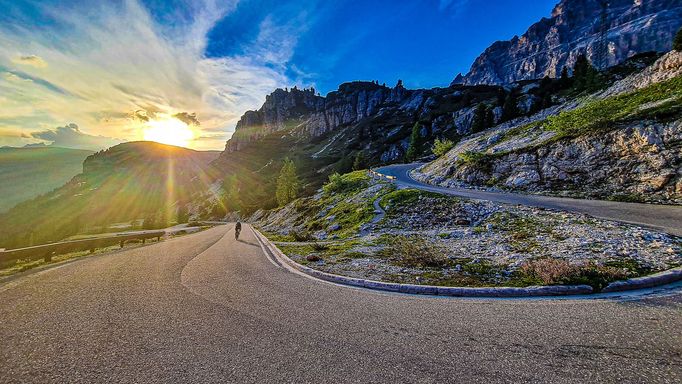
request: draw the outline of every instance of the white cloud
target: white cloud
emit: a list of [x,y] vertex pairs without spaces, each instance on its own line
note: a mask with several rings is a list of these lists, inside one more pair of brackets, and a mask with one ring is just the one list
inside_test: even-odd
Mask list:
[[[218,20],[235,7],[236,2],[187,1],[191,16],[187,22],[169,26],[156,25],[148,11],[135,0],[126,0],[121,4],[105,1],[86,7],[45,6],[39,10],[54,20],[53,30],[33,28],[30,20],[17,19],[13,25],[0,24],[0,73],[0,93],[4,98],[0,103],[0,128],[35,132],[37,120],[44,126],[57,126],[60,122],[73,121],[94,134],[131,140],[141,139],[143,122],[131,117],[135,111],[145,111],[150,116],[161,114],[196,113],[202,131],[229,133],[244,110],[258,108],[265,96],[275,88],[289,84],[283,68],[272,63],[290,58],[296,42],[293,24],[278,26],[271,22],[264,22],[258,39],[244,55],[219,58],[206,58],[203,54],[206,44],[206,34]],[[195,148],[223,148],[224,142],[217,140],[196,142]],[[19,82],[17,78],[32,80]]]
[[50,146],[81,149],[96,150],[105,149],[122,142],[122,140],[99,136],[92,135],[82,132],[76,124],[71,123],[61,127],[32,133],[30,137],[50,142]]

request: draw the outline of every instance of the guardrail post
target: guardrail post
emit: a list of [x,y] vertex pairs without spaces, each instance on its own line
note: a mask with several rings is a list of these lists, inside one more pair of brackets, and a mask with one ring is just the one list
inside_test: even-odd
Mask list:
[[123,248],[124,244],[124,241],[126,240],[121,240],[120,243],[120,248]]
[[160,237],[162,236],[157,236],[157,242],[161,241],[160,240]]
[[47,251],[47,252],[44,257],[44,261],[46,262],[50,262],[52,261],[52,257],[53,251]]
[[147,239],[143,237],[142,240],[142,244],[145,244],[146,240]]

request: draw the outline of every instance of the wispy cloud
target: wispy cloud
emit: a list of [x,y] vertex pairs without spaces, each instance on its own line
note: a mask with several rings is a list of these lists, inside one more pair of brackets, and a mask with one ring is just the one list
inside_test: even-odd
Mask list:
[[12,60],[13,63],[32,66],[38,68],[44,68],[48,66],[47,62],[40,57],[35,55],[26,55],[24,56],[20,56],[13,59]]
[[447,11],[445,10],[453,11],[458,14],[471,0],[439,0],[439,10],[442,11]]
[[[294,24],[277,25],[272,19],[263,23],[259,37],[244,55],[216,58],[205,58],[206,35],[213,25],[236,6],[236,1],[187,1],[183,22],[159,24],[142,4],[135,0],[125,0],[120,3],[105,1],[86,6],[51,5],[39,4],[33,13],[21,13],[11,22],[3,20],[0,24],[0,106],[0,128],[6,131],[34,132],[73,122],[96,135],[133,140],[142,138],[143,116],[148,119],[159,115],[192,118],[203,131],[228,133],[245,110],[258,107],[267,93],[290,82],[283,67],[274,64],[290,57],[296,42]],[[196,148],[220,148],[225,143],[217,139],[196,141]],[[50,20],[46,28],[32,28],[36,21],[25,15],[36,13]]]

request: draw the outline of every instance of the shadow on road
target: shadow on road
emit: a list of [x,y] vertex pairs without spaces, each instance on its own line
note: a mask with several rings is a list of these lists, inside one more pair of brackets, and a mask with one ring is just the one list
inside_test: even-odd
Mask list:
[[254,246],[258,246],[259,248],[259,244],[258,244],[254,242],[252,242],[246,241],[242,239],[238,239],[237,241],[242,243],[247,244]]

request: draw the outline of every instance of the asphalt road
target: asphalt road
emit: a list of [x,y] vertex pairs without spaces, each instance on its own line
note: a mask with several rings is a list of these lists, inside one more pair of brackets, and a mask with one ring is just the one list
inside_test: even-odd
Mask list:
[[388,166],[376,169],[377,172],[387,175],[396,177],[396,182],[403,185],[429,191],[463,197],[504,203],[525,205],[583,213],[599,218],[612,220],[644,226],[660,230],[676,236],[682,236],[682,206],[662,205],[618,202],[599,200],[578,199],[498,192],[492,192],[463,188],[452,188],[440,187],[419,182],[410,177],[409,172],[423,164],[402,164]]
[[94,256],[0,284],[0,383],[225,383],[347,383],[447,383],[545,382],[550,383],[673,383],[682,381],[682,293],[631,300],[507,300],[461,299],[401,295],[345,287],[319,282],[278,267],[264,255],[251,231],[245,227],[240,241],[235,241],[231,224],[179,238],[110,255]]

